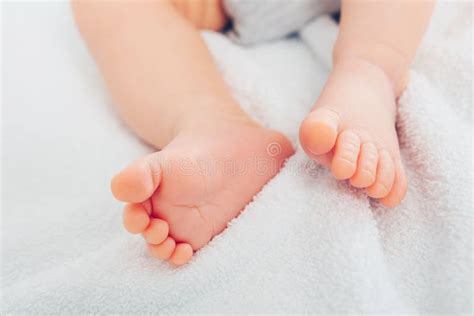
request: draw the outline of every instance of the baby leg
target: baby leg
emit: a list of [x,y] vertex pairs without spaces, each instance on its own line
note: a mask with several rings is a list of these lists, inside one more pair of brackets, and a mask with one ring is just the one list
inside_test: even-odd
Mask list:
[[[294,151],[287,139],[278,132],[261,127],[244,112],[232,97],[196,28],[200,27],[218,29],[226,23],[219,1],[75,1],[74,10],[79,27],[104,77],[112,97],[121,115],[135,133],[148,143],[162,150],[142,158],[129,165],[112,180],[112,192],[116,198],[127,203],[124,212],[124,226],[130,233],[141,233],[149,246],[151,254],[161,259],[168,259],[176,265],[184,264],[191,258],[193,251],[200,249],[215,235],[222,231],[230,220],[236,216],[262,187],[268,181],[277,173],[283,162]],[[267,150],[269,145],[279,148],[277,153]],[[262,169],[262,160],[268,165]],[[234,169],[226,169],[230,164]]]

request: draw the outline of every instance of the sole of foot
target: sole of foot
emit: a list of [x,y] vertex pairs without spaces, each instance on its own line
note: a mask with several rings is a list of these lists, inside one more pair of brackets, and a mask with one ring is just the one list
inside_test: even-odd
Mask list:
[[293,155],[293,148],[287,139],[280,133],[254,125],[238,124],[234,123],[224,124],[218,126],[182,131],[162,150],[146,156],[132,163],[112,179],[111,187],[112,191],[117,199],[127,203],[123,215],[124,226],[131,234],[142,234],[151,255],[162,260],[166,260],[175,265],[183,265],[191,259],[194,252],[204,246],[216,235],[223,231],[229,221],[236,217],[269,180],[275,176],[289,156]]

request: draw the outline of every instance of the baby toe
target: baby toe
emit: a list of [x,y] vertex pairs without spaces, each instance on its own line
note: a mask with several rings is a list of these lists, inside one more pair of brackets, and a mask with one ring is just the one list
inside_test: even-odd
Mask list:
[[161,244],[157,245],[148,244],[148,248],[151,255],[156,258],[163,260],[165,260],[169,259],[175,250],[176,246],[175,240],[173,238],[169,237],[168,236]]
[[158,186],[161,179],[161,169],[158,158],[158,152],[144,157],[132,163],[113,178],[111,182],[111,189],[115,198],[121,201],[135,203],[139,203],[145,201],[151,196]]
[[150,218],[149,215],[145,209],[141,204],[126,204],[123,214],[123,224],[127,231],[133,234],[141,233],[147,228],[150,222]]
[[400,204],[406,194],[408,186],[408,180],[402,163],[399,158],[395,162],[395,178],[393,186],[389,194],[380,200],[381,203],[388,207],[394,207]]
[[190,260],[193,254],[193,250],[190,244],[185,243],[181,243],[177,245],[173,253],[169,259],[171,263],[178,266],[184,264]]
[[373,198],[380,198],[385,197],[389,193],[392,188],[394,180],[395,175],[394,164],[392,158],[387,150],[379,150],[379,159],[377,167],[377,171],[375,183],[367,189],[368,195]]
[[149,225],[143,233],[143,236],[148,243],[151,244],[157,245],[161,243],[167,238],[169,231],[169,227],[167,222],[163,220],[154,218],[152,218]]
[[354,132],[350,131],[343,131],[339,136],[336,143],[334,155],[331,166],[331,170],[335,178],[342,180],[343,179],[347,179],[353,176],[356,170],[357,166],[357,162],[359,154],[360,148],[360,139],[358,135]]
[[376,172],[378,160],[378,152],[376,146],[372,143],[364,143],[361,147],[361,151],[358,159],[356,172],[350,180],[351,185],[358,188],[363,188],[371,186],[374,182],[376,178]]
[[300,126],[300,140],[303,147],[308,154],[312,156],[322,155],[332,150],[336,142],[340,121],[339,116],[332,110],[322,107],[310,113]]

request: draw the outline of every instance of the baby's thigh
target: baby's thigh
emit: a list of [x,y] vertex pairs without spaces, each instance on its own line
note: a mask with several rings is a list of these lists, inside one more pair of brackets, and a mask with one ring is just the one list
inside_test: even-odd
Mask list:
[[194,25],[197,29],[207,29],[217,31],[221,30],[225,27],[227,20],[222,4],[222,0],[171,0],[172,3],[180,13]]

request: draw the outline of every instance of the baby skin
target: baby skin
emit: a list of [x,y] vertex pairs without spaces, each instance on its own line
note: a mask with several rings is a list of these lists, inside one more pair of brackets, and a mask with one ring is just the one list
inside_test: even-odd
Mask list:
[[[397,134],[395,127],[396,111],[396,100],[405,88],[408,81],[408,69],[426,27],[434,4],[428,1],[383,0],[379,1],[361,0],[348,0],[342,2],[340,30],[333,54],[333,69],[323,90],[312,111],[300,126],[300,142],[308,156],[329,167],[335,179],[348,180],[355,188],[366,188],[367,195],[378,200],[387,207],[395,207],[402,201],[407,190],[407,178],[401,158]],[[399,23],[402,18],[406,23]]]
[[391,82],[380,68],[364,60],[354,59],[342,61],[335,66],[313,112],[303,122],[300,129],[300,138],[302,146],[310,157],[330,167],[332,173],[336,179],[344,180],[349,179],[351,185],[357,188],[367,188],[367,193],[370,197],[379,199],[382,204],[391,207],[398,205],[403,198],[407,189],[407,180],[401,158],[395,126],[396,107],[395,96]]
[[[227,22],[220,0],[193,1],[185,0],[170,0],[129,2],[75,0],[73,7],[78,26],[105,79],[108,88],[121,116],[136,135],[159,150],[132,163],[113,178],[111,186],[115,198],[126,203],[123,216],[124,226],[130,233],[143,235],[152,256],[180,266],[188,262],[194,253],[205,245],[225,228],[229,221],[236,217],[269,180],[276,175],[286,160],[294,151],[286,137],[277,131],[262,127],[245,113],[232,97],[198,32],[199,29],[221,30]],[[401,158],[395,126],[396,100],[406,85],[409,65],[428,22],[432,6],[430,2],[374,1],[353,0],[343,1],[340,32],[334,51],[334,66],[327,83],[313,110],[300,126],[300,141],[308,156],[328,166],[337,179],[348,179],[354,187],[367,189],[368,195],[391,207],[400,204],[407,189],[407,180]]]
[[147,156],[133,163],[112,179],[112,190],[116,198],[127,203],[124,213],[124,226],[131,233],[142,233],[151,254],[160,259],[168,260],[177,265],[187,262],[195,251],[207,244],[212,237],[221,232],[232,219],[250,202],[252,198],[280,169],[285,159],[293,153],[291,145],[285,137],[276,131],[265,129],[250,121],[222,120],[219,126],[208,127],[204,125],[196,129],[182,130],[175,137],[163,150]]

